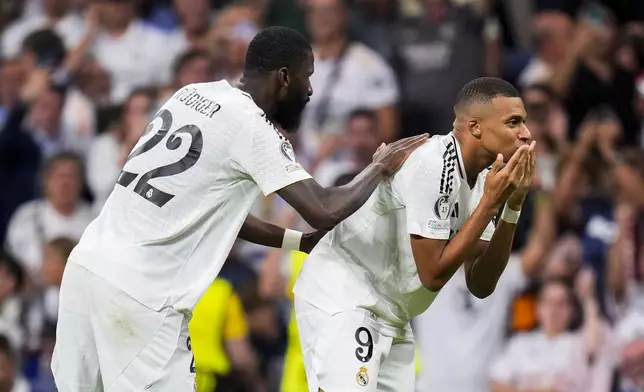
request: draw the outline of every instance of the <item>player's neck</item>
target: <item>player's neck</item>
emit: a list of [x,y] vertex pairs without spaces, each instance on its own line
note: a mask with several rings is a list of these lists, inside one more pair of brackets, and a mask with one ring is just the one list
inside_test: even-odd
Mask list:
[[320,41],[315,42],[315,51],[317,59],[322,60],[338,57],[344,51],[348,41],[345,35],[338,35],[337,37],[329,38],[328,40]]
[[481,149],[473,138],[462,135],[459,131],[454,131],[453,134],[459,145],[468,183],[472,187],[474,186],[479,174],[493,163],[494,159],[491,160],[489,154]]
[[274,105],[275,99],[270,95],[265,87],[266,83],[254,77],[243,76],[239,85],[238,88],[250,95],[257,106],[262,109],[269,119],[274,115]]

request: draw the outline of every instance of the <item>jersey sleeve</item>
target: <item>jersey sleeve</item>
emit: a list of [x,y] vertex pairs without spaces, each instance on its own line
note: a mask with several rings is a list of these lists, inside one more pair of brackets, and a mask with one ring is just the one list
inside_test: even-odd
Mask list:
[[425,157],[418,158],[408,166],[401,168],[402,180],[396,188],[406,207],[407,228],[410,234],[432,239],[449,240],[451,227],[450,216],[452,197],[446,190],[445,184],[449,179],[445,178],[441,160],[432,159],[425,153]]
[[240,137],[234,150],[232,159],[248,174],[259,187],[265,196],[294,183],[311,178],[310,174],[297,162],[291,143],[264,118],[258,114],[247,114],[258,117],[251,121],[249,128],[240,132]]

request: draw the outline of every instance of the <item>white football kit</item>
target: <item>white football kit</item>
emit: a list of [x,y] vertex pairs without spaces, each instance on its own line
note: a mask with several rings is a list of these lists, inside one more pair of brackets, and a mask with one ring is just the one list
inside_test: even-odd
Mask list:
[[[414,390],[415,375],[413,338],[409,321],[429,307],[437,294],[426,289],[420,282],[410,243],[410,234],[432,239],[448,240],[461,228],[478,204],[483,193],[486,170],[480,173],[472,190],[468,185],[458,142],[453,134],[434,136],[412,153],[400,170],[390,179],[382,183],[363,207],[327,234],[314,249],[304,265],[294,289],[296,314],[305,362],[310,392],[317,392],[319,387],[327,392],[368,391],[410,392]],[[495,226],[491,221],[480,239],[490,241]]]
[[62,284],[56,346],[52,366],[59,392],[97,391],[193,391],[194,370],[187,326],[192,309],[220,271],[244,221],[260,193],[267,195],[310,176],[295,160],[291,144],[271,124],[249,95],[223,81],[189,85],[176,92],[160,109],[131,153],[100,215],[89,225],[69,259]]

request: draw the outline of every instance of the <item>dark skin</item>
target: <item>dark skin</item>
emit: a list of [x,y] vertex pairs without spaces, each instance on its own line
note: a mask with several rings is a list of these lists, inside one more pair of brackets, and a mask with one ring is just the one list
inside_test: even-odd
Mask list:
[[[373,162],[348,184],[343,186],[326,188],[322,187],[313,179],[303,180],[278,190],[277,194],[290,204],[311,227],[323,231],[328,231],[359,209],[367,200],[381,182],[394,174],[413,151],[428,139],[428,134],[403,139],[380,148],[374,156]],[[255,102],[266,114],[269,119],[287,129],[295,130],[305,106],[313,92],[309,79],[313,72],[313,55],[311,51],[302,64],[292,70],[286,67],[273,71],[260,73],[245,71],[240,88],[250,94]],[[284,229],[249,216],[240,232],[239,237],[250,242],[273,247],[280,247],[283,239]],[[324,234],[312,233],[303,237],[301,249],[308,252]]]
[[[460,267],[464,264],[467,287],[472,294],[479,298],[484,298],[492,294],[509,258],[516,225],[500,219],[490,242],[479,240],[485,229],[505,201],[512,210],[520,210],[532,182],[536,157],[534,151],[534,141],[530,145],[531,137],[524,123],[526,113],[520,98],[497,97],[487,104],[476,104],[456,111],[455,134],[460,144],[469,185],[473,186],[479,173],[492,164],[492,169],[486,177],[484,194],[475,210],[455,236],[449,240],[440,240],[411,235],[411,246],[421,282],[431,291],[439,291]],[[503,157],[512,157],[505,165]]]

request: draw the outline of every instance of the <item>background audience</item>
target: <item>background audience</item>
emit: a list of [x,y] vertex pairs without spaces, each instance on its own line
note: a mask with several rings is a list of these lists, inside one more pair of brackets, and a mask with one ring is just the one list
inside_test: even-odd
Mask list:
[[[452,130],[454,96],[467,81],[480,76],[500,76],[520,87],[528,114],[527,124],[537,144],[537,180],[522,213],[511,259],[494,295],[480,301],[467,291],[460,272],[447,284],[428,311],[412,323],[418,338],[418,392],[644,392],[644,3],[640,0],[125,0],[0,0],[0,321],[0,392],[55,392],[49,365],[55,338],[59,287],[68,254],[111,192],[125,159],[162,103],[181,86],[224,78],[234,85],[240,78],[247,44],[262,27],[273,24],[290,26],[309,37],[316,57],[312,96],[298,133],[288,134],[299,160],[322,185],[344,184],[369,163],[379,144],[417,133],[446,134]],[[196,310],[191,328],[200,392],[307,392],[295,324],[292,320],[290,289],[306,256],[238,242],[222,272]],[[311,229],[277,196],[259,199],[254,215],[299,230]]]

